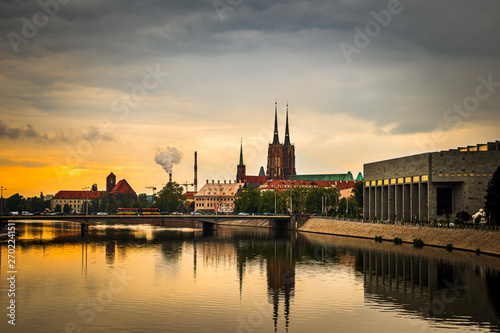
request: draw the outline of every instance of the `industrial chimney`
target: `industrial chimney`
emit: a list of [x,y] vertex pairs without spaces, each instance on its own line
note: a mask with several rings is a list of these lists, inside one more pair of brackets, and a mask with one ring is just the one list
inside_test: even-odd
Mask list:
[[193,181],[194,187],[194,192],[197,192],[197,168],[198,170],[197,161],[197,153],[195,150],[194,155],[194,183]]

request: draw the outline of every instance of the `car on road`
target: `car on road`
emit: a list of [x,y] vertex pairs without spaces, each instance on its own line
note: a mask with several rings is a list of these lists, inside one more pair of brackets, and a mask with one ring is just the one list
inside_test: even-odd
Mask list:
[[245,212],[241,212],[237,215],[246,216],[248,216],[250,214]]
[[191,212],[191,215],[203,215],[201,213],[197,212]]
[[108,215],[108,213],[106,212],[98,212],[97,215]]

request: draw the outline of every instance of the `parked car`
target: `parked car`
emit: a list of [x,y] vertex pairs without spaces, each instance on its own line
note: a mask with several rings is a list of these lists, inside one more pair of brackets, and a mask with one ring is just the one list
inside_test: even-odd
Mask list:
[[248,216],[250,214],[245,212],[241,212],[237,215],[246,216]]
[[19,216],[19,212],[13,211],[12,213],[11,211],[9,215],[12,216]]
[[183,213],[179,212],[173,212],[172,215],[183,215]]
[[106,212],[98,212],[97,215],[108,215],[108,213]]
[[191,212],[191,215],[203,215],[201,213],[197,212]]

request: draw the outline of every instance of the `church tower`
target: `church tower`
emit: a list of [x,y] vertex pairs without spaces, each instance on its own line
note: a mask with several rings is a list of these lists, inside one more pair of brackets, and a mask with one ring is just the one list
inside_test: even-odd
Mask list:
[[286,122],[285,139],[283,147],[283,176],[285,177],[291,175],[296,175],[295,164],[295,147],[290,142],[289,132],[288,111],[288,104],[287,102],[286,117]]
[[277,118],[277,101],[275,101],[275,116],[274,133],[273,142],[269,144],[268,149],[267,174],[267,179],[284,179],[283,170],[283,145],[279,141],[278,127]]
[[116,184],[116,177],[112,172],[107,176],[106,181],[106,190],[109,194],[112,191]]
[[246,166],[244,165],[243,158],[242,143],[241,141],[240,150],[240,159],[239,163],[237,167],[237,171],[236,182],[239,183],[243,183],[245,182],[246,172]]

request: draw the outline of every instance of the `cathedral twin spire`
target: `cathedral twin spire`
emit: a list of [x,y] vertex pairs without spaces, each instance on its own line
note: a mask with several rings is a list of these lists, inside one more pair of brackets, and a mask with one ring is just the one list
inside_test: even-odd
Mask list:
[[[277,116],[277,101],[275,101],[275,115],[274,134],[272,145],[280,144],[279,141],[278,125]],[[288,103],[287,101],[286,110],[286,121],[285,138],[284,145],[290,145],[289,132],[288,113]]]

